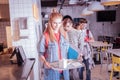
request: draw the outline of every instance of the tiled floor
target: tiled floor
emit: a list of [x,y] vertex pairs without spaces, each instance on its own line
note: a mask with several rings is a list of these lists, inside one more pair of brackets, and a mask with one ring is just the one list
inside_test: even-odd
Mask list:
[[106,69],[106,65],[105,64],[101,71],[100,70],[100,65],[96,65],[94,69],[92,71],[92,75],[91,73],[92,77],[92,80],[109,80],[109,75],[107,71],[108,70],[104,70]]
[[[108,65],[104,64],[102,68],[102,70],[100,70],[101,66],[100,65],[96,65],[94,69],[93,68],[92,73],[91,76],[92,74],[92,79],[90,80],[109,80],[110,74],[111,73],[106,70],[107,69],[106,66]],[[113,80],[119,80],[115,78],[117,77],[113,77]]]

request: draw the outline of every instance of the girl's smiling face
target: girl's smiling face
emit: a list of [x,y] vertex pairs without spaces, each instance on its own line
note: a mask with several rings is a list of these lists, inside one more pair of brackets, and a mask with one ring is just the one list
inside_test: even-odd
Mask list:
[[54,32],[58,32],[60,27],[61,27],[62,21],[62,19],[61,18],[58,18],[54,19],[51,23],[52,26],[51,26]]

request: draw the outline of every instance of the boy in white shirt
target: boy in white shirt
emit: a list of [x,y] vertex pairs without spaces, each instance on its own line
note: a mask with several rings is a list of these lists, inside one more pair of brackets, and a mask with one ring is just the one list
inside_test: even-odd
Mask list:
[[[77,59],[79,58],[80,59],[82,55],[81,52],[78,47],[79,46],[79,42],[80,34],[78,30],[73,27],[73,21],[71,17],[72,16],[67,15],[63,17],[63,27],[67,34],[69,42],[72,48],[78,52],[79,54],[78,58]],[[76,69],[72,70],[70,70],[70,72],[71,76],[69,77],[73,77],[69,79],[71,80],[79,80],[79,75]],[[75,55],[74,52],[73,54]],[[72,78],[73,78],[74,79],[72,79]]]
[[[90,30],[86,29],[86,28],[88,24],[87,25],[87,20],[83,18],[81,18],[78,25],[77,26],[77,30],[79,30],[80,34],[80,40],[79,38],[80,42],[79,48],[81,52],[82,50],[83,56],[83,63],[85,64],[86,70],[86,80],[91,80],[91,69],[94,65],[94,63],[91,56],[91,52],[89,44],[89,42],[93,42],[94,40],[93,36]],[[79,76],[80,80],[83,80],[83,74],[84,68],[85,67],[79,69]]]

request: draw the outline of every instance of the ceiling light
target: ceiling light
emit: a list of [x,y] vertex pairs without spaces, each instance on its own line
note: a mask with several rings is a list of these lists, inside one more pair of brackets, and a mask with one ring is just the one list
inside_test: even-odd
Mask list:
[[101,4],[105,6],[117,5],[120,4],[120,0],[101,0]]
[[89,11],[88,8],[87,6],[85,9],[84,8],[81,14],[81,16],[86,16],[90,15],[94,13],[93,11]]
[[80,1],[78,0],[70,0],[69,3],[70,4],[76,4]]
[[92,2],[88,7],[88,10],[93,11],[98,11],[105,10],[104,6],[100,4],[102,3],[99,3],[101,2],[96,1]]

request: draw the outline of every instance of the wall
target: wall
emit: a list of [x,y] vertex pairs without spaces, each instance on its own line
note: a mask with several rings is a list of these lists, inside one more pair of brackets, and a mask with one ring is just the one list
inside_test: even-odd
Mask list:
[[[13,46],[22,46],[25,52],[26,57],[29,58],[34,58],[36,59],[35,64],[33,68],[33,74],[31,78],[30,76],[30,80],[40,80],[39,77],[39,60],[37,48],[38,43],[40,35],[41,35],[40,31],[41,29],[41,23],[40,19],[36,21],[36,20],[33,15],[33,9],[32,5],[35,4],[38,6],[39,14],[40,12],[41,14],[41,10],[40,8],[42,7],[39,7],[40,5],[40,1],[38,0],[9,0],[10,15],[11,27],[11,32],[13,40],[12,43]],[[21,27],[25,27],[26,28],[21,28]],[[39,31],[37,30],[38,28],[39,30]]]
[[10,26],[6,26],[6,32],[7,44],[7,48],[13,47],[12,46],[12,42],[11,31],[11,27]]
[[9,5],[7,4],[0,4],[0,20],[2,18],[6,19],[10,19],[9,10]]
[[[69,15],[73,17],[71,18],[79,18],[83,17],[87,19],[89,22],[89,28],[92,32],[95,38],[96,41],[98,37],[98,36],[102,35],[111,36],[117,36],[118,34],[119,32],[120,34],[120,25],[119,27],[120,23],[120,16],[119,18],[120,10],[119,11],[120,7],[119,5],[118,8],[113,7],[115,6],[110,7],[106,7],[105,6],[106,10],[110,10],[115,9],[117,10],[116,17],[116,21],[111,24],[111,22],[96,22],[96,13],[93,14],[89,16],[82,16],[80,15],[81,11],[86,7],[84,6],[64,6],[61,11],[62,14],[65,15]],[[48,14],[50,13],[52,8],[48,7],[45,8],[44,6],[42,9],[42,12],[44,12]],[[60,9],[59,5],[57,8],[58,9]]]
[[4,47],[7,47],[7,43],[6,34],[6,26],[10,26],[10,20],[9,22],[10,17],[9,12],[9,5],[7,4],[0,4],[0,43],[4,43]]
[[6,34],[6,26],[9,26],[10,24],[10,22],[8,21],[1,21],[0,24],[0,43],[4,43],[6,48],[7,45],[5,44],[7,43]]
[[120,9],[119,11],[120,6],[117,8],[116,8],[113,6],[105,9],[108,10],[112,10],[116,9],[116,17],[116,21],[111,23],[112,22],[96,22],[96,12],[93,16],[92,14],[90,18],[89,16],[90,24],[90,28],[93,33],[95,37],[96,40],[98,36],[102,35],[107,36],[111,36],[115,37],[119,35],[117,34],[120,33],[120,25],[119,27],[120,23],[120,19],[119,15],[120,13]]

